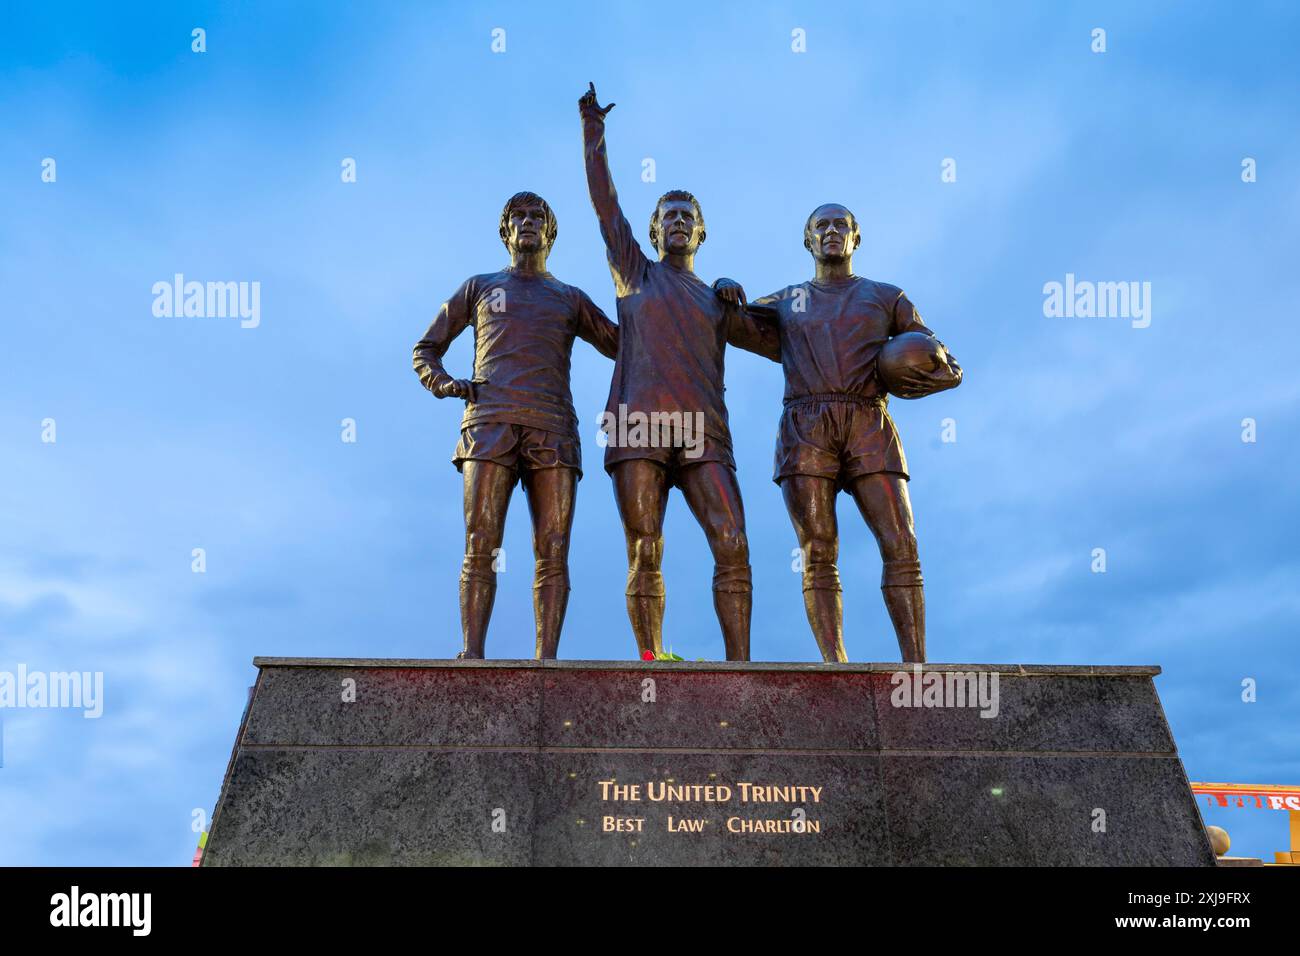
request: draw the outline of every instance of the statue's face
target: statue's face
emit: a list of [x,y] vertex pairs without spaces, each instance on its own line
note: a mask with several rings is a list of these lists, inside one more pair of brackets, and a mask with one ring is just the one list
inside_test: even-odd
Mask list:
[[658,244],[660,251],[678,255],[693,255],[703,241],[705,235],[703,227],[696,216],[694,204],[688,200],[665,200],[659,205]]
[[855,218],[847,208],[836,204],[828,204],[818,208],[812,215],[805,236],[805,245],[817,261],[837,261],[850,257],[860,242],[860,238]]
[[517,205],[511,210],[507,223],[506,245],[513,252],[523,252],[528,253],[547,250],[549,242],[546,232],[546,215],[543,207],[535,202]]

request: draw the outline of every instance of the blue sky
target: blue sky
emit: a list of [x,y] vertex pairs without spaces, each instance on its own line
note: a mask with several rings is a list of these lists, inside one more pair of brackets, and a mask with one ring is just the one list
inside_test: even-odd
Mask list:
[[[616,107],[607,127],[613,174],[630,221],[641,224],[664,189],[687,187],[702,201],[710,235],[696,262],[702,277],[733,276],[755,297],[811,275],[801,223],[821,201],[847,203],[864,226],[855,272],[902,286],[967,370],[961,389],[893,407],[910,462],[935,661],[1162,665],[1157,684],[1191,779],[1300,784],[1300,594],[1296,300],[1300,298],[1296,11],[1285,6],[966,4],[482,4],[43,4],[8,8],[0,41],[0,669],[104,671],[104,717],[53,710],[6,711],[0,777],[0,864],[188,864],[193,810],[212,812],[257,655],[449,657],[460,647],[455,584],[461,556],[460,478],[449,462],[461,409],[425,394],[410,370],[410,350],[442,300],[465,278],[505,263],[495,224],[505,198],[520,188],[543,193],[560,218],[551,270],[613,314],[613,291],[583,175],[576,101],[590,79]],[[733,350],[726,385],[754,566],[756,659],[815,660],[790,556],[796,543],[770,470],[782,386],[779,367]],[[573,539],[573,595],[560,653],[569,658],[629,657],[623,541],[594,435],[612,364],[578,342],[572,374],[586,461]],[[722,658],[703,536],[676,496],[666,521],[667,641],[684,657]],[[879,595],[879,554],[853,507],[840,501],[846,642],[853,660],[892,660],[898,652]],[[512,505],[489,655],[531,655],[530,531],[522,497]],[[153,316],[151,286],[178,273],[192,279],[261,282],[261,323]],[[1152,283],[1152,320],[1044,317],[1043,285],[1065,278]],[[1206,811],[1233,834],[1234,852],[1268,856],[1287,843],[1283,813]],[[451,350],[447,366],[469,373],[468,335]],[[191,52],[192,28],[207,29],[207,53]],[[344,157],[357,160],[357,183],[339,181]],[[356,420],[357,442],[340,441],[341,419]],[[206,549],[207,573],[190,571],[195,547]],[[1106,573],[1092,573],[1093,548],[1106,549]],[[1257,161],[1257,182],[1242,182],[1243,158]],[[1106,53],[1091,52],[1095,27],[1106,29]],[[657,182],[640,181],[645,157],[655,159]],[[1242,442],[1242,419],[1256,420],[1257,441]],[[41,182],[44,158],[56,160],[57,181]],[[42,420],[55,419],[57,442],[42,442]],[[806,31],[807,52],[791,51],[793,29]],[[956,160],[957,181],[940,181],[944,159]],[[956,442],[941,441],[943,419],[956,420]],[[1257,681],[1257,702],[1240,699],[1246,678]]]

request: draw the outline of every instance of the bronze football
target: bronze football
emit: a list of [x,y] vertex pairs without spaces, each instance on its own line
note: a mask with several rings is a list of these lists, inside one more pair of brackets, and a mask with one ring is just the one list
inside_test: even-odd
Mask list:
[[878,373],[882,383],[890,393],[898,394],[897,390],[902,381],[901,375],[911,368],[926,371],[936,371],[946,363],[946,353],[942,344],[932,336],[914,331],[895,336],[882,347],[877,360]]

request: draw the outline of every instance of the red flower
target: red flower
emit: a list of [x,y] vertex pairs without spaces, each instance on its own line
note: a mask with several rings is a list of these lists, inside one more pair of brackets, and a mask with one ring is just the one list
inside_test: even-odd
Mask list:
[[641,659],[645,661],[651,661],[655,660],[655,656],[652,650],[647,649],[643,651],[641,655]]

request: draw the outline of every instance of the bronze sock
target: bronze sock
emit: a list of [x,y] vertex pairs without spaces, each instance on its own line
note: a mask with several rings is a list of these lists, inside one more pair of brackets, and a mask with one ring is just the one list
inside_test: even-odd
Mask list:
[[457,658],[464,659],[480,659],[484,657],[486,633],[494,602],[496,587],[496,575],[492,568],[492,555],[465,554],[460,580],[460,607],[464,648]]
[[803,570],[803,593],[806,615],[824,662],[847,662],[847,657],[843,641],[842,616],[842,590],[837,567],[833,562],[809,562]]
[[629,620],[635,636],[639,658],[648,650],[657,656],[662,653],[662,626],[665,603],[664,588],[662,574],[657,571],[638,571],[629,571],[626,599]]
[[895,630],[903,662],[926,662],[925,604],[923,586],[910,586],[883,586],[882,591],[886,606]]
[[713,581],[713,593],[715,609],[723,635],[726,658],[730,661],[750,661],[750,632],[752,601],[752,582],[750,565],[715,565]]

